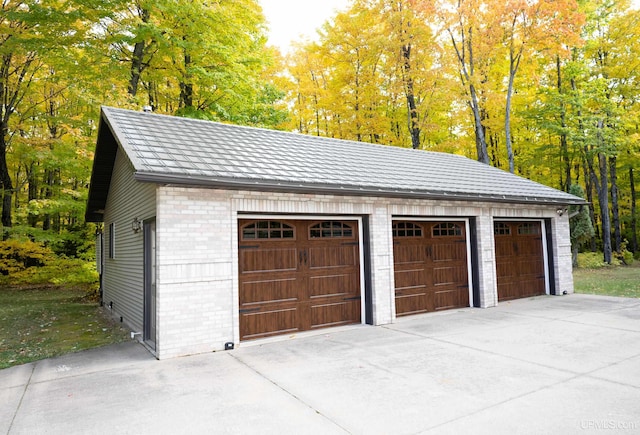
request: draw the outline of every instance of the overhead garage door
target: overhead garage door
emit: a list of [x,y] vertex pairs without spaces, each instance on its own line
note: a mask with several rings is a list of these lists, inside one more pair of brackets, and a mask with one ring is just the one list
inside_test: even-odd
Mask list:
[[499,301],[528,297],[545,294],[544,255],[541,222],[523,222],[495,221],[494,226],[498,296]]
[[393,221],[395,295],[396,311],[397,316],[469,306],[468,270],[465,225],[461,222],[431,222]]
[[334,220],[318,221],[261,219],[259,220],[239,220],[239,289],[240,339],[243,340],[360,322],[361,316],[359,243],[357,221],[340,221]]

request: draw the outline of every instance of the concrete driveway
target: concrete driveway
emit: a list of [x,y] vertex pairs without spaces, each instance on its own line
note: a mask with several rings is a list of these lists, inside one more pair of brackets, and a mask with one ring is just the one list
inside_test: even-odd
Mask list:
[[577,295],[558,297],[540,297],[514,301],[489,309],[465,309],[401,319],[396,324],[380,327],[358,326],[239,346],[236,350],[157,361],[140,344],[130,342],[28,364],[0,371],[0,433],[19,434],[123,434],[210,433],[355,434],[474,433],[503,434],[640,433],[640,300]]

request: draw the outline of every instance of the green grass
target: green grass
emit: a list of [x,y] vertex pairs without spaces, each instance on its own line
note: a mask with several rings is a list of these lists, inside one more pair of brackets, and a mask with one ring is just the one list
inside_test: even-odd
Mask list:
[[573,274],[574,280],[574,288],[576,293],[601,295],[625,297],[640,298],[640,262],[636,261],[631,266],[612,266],[595,269],[585,269],[579,268],[575,270]]
[[0,288],[0,369],[33,361],[68,353],[124,341],[129,339],[128,331],[105,316],[96,303],[87,299],[85,289],[68,289],[57,287],[39,287],[22,289],[10,288]]

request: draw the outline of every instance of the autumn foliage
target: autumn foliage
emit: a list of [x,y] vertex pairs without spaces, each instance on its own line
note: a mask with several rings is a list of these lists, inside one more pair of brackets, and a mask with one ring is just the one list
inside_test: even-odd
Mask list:
[[52,247],[91,232],[83,220],[100,104],[137,109],[148,106],[157,112],[239,124],[291,130],[307,134],[461,154],[563,190],[579,183],[590,203],[589,215],[596,232],[584,245],[585,249],[605,251],[605,262],[625,246],[638,253],[635,182],[640,154],[640,13],[624,0],[353,0],[323,25],[315,41],[300,41],[289,54],[267,45],[267,25],[257,0],[214,1],[158,0],[49,0],[29,0],[2,3],[0,50],[0,185],[3,239],[19,233]]

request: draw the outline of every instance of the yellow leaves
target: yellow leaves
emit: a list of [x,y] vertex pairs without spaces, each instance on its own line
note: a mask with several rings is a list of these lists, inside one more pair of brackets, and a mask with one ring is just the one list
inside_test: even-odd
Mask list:
[[[288,87],[293,116],[292,127],[308,133],[408,146],[411,142],[409,134],[410,125],[420,126],[421,148],[446,150],[469,155],[475,147],[474,120],[469,109],[474,91],[479,119],[498,162],[503,151],[507,115],[505,111],[507,96],[513,105],[513,124],[519,127],[523,121],[521,112],[535,105],[540,80],[547,77],[546,68],[553,68],[557,56],[566,56],[572,48],[581,47],[580,34],[585,18],[575,0],[355,0],[350,9],[336,16],[324,26],[320,44],[303,44],[288,58],[288,71],[292,78]],[[417,109],[409,112],[408,97],[412,92]],[[528,135],[519,133],[515,141],[517,145]],[[404,52],[409,60],[405,65]],[[411,112],[417,115],[409,120]]]
[[[439,113],[446,113],[447,110],[433,110],[436,105],[447,104],[442,95],[450,91],[446,83],[440,80],[442,73],[438,60],[439,51],[434,42],[433,33],[423,9],[416,10],[417,2],[410,0],[385,1],[381,0],[359,0],[353,2],[351,9],[337,15],[324,26],[320,42],[300,45],[288,60],[288,71],[292,78],[289,89],[293,116],[292,127],[306,133],[405,146],[411,146],[409,115],[413,113],[410,124],[424,131],[447,130],[440,122],[435,121]],[[410,93],[418,107],[413,112],[407,107]],[[432,141],[442,141],[446,133],[431,136]],[[431,146],[428,139],[423,135],[422,147]]]
[[39,266],[43,266],[51,255],[51,251],[40,244],[29,241],[21,241],[10,239],[5,241],[0,241],[0,274],[6,275],[24,270],[31,267]]

